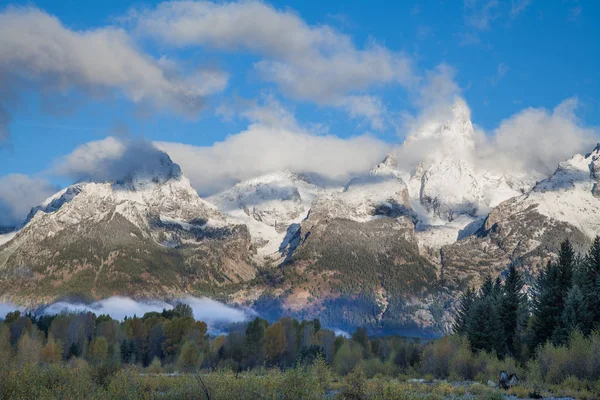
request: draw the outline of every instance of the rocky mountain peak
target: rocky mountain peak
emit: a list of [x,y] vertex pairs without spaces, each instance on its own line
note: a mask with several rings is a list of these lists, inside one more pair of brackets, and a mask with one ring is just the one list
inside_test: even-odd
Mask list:
[[474,129],[470,117],[470,111],[464,100],[457,98],[450,109],[446,119],[438,120],[432,120],[425,123],[416,130],[409,134],[404,144],[405,147],[416,146],[425,146],[433,148],[429,155],[431,159],[438,159],[446,157],[463,157],[471,151],[475,147],[474,136]]
[[159,184],[164,183],[170,180],[176,180],[182,177],[181,169],[178,164],[173,162],[167,153],[158,150],[152,153],[147,157],[139,157],[130,165],[125,165],[120,174],[115,174],[118,178],[113,181],[118,185],[125,185],[131,190],[138,190],[150,183]]
[[387,155],[378,165],[373,168],[372,172],[376,173],[377,171],[382,170],[393,170],[397,169],[398,163],[396,155],[392,152]]
[[586,155],[586,159],[591,160],[589,165],[590,173],[591,178],[597,181],[600,181],[600,143],[598,143],[592,152]]
[[370,175],[383,176],[390,175],[395,177],[403,181],[409,177],[407,176],[403,176],[402,172],[398,168],[398,162],[396,154],[393,152],[391,152],[378,164],[370,171]]

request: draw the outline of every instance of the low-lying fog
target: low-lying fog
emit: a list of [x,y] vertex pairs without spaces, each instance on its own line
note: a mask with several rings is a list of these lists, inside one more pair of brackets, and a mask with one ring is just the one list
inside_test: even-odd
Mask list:
[[[116,296],[91,303],[83,303],[60,301],[47,306],[41,307],[34,312],[39,315],[55,315],[65,311],[70,312],[92,312],[98,315],[107,314],[115,319],[122,320],[126,317],[141,316],[148,312],[155,311],[159,312],[165,309],[172,309],[177,302],[188,304],[192,308],[195,319],[205,322],[212,328],[245,321],[258,315],[254,310],[247,308],[236,308],[205,297],[200,298],[188,296],[176,301],[171,304],[163,301],[137,301],[130,298]],[[8,312],[18,309],[23,309],[11,303],[0,303],[0,319],[4,318]]]

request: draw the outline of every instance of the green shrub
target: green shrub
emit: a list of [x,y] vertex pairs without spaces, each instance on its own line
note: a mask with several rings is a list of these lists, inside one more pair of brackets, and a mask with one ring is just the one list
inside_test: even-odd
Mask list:
[[352,370],[352,372],[348,374],[344,380],[344,384],[342,390],[342,398],[346,400],[362,400],[366,395],[366,378],[363,369],[359,366]]
[[422,369],[424,373],[433,375],[437,378],[444,379],[450,376],[450,368],[452,359],[459,346],[457,342],[459,339],[455,337],[447,336],[432,343],[424,348],[422,359]]
[[354,342],[346,341],[342,345],[335,355],[333,363],[335,371],[340,375],[345,375],[352,371],[356,365],[357,365],[362,361],[363,357],[363,348],[358,344]]

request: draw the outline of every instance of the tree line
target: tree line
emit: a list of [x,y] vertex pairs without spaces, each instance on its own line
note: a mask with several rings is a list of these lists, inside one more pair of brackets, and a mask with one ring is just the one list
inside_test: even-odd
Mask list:
[[526,290],[523,274],[514,265],[509,268],[504,279],[488,277],[479,289],[468,288],[462,296],[457,312],[454,332],[467,338],[473,350],[477,351],[481,350],[495,353],[499,358],[510,357],[523,361],[531,358],[541,346],[549,342],[554,346],[565,346],[575,331],[587,337],[595,330],[600,328],[600,237],[596,237],[587,253],[582,256],[576,254],[570,242],[566,240],[562,243],[557,259],[548,263],[530,288]]
[[361,361],[374,358],[382,362],[386,360],[404,368],[414,366],[419,362],[421,347],[420,342],[397,337],[381,338],[369,338],[366,328],[358,328],[351,337],[347,338],[322,327],[319,319],[299,321],[287,316],[272,324],[261,318],[232,325],[228,334],[209,336],[205,322],[195,320],[190,305],[177,304],[174,309],[148,313],[118,321],[107,315],[96,315],[92,312],[37,316],[29,313],[10,312],[0,324],[0,362],[10,362],[19,366],[30,364],[42,365],[66,362],[75,359],[84,360],[91,365],[114,371],[130,364],[156,371],[173,371],[190,372],[200,368],[244,371],[259,367],[273,367],[282,369],[311,364],[319,358],[342,374],[347,373]]

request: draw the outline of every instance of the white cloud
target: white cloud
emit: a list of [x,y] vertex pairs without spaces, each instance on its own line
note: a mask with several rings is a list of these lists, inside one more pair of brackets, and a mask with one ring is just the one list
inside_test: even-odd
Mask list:
[[157,146],[168,153],[182,168],[183,172],[190,180],[201,195],[208,195],[225,189],[240,181],[273,171],[288,170],[295,172],[314,173],[342,184],[353,175],[367,171],[375,165],[389,150],[386,144],[372,137],[365,135],[344,139],[331,135],[322,136],[300,131],[275,129],[261,124],[253,124],[246,130],[238,134],[227,137],[224,141],[203,147],[178,143],[158,142]]
[[[138,301],[125,297],[116,296],[88,304],[61,301],[54,303],[43,309],[43,314],[48,315],[54,315],[65,311],[77,313],[84,312],[92,312],[97,315],[106,314],[117,320],[122,320],[126,317],[141,316],[148,312],[160,312],[164,309],[170,310],[174,306],[163,301]],[[248,319],[249,316],[255,315],[254,310],[234,308],[214,300],[203,297],[199,298],[188,296],[178,301],[191,305],[195,319],[211,324],[230,322],[242,322]],[[10,304],[5,308],[9,310]],[[0,316],[2,311],[0,307]]]
[[86,143],[79,146],[71,153],[66,156],[59,158],[51,169],[51,172],[58,175],[69,177],[76,181],[87,179],[106,179],[107,177],[98,176],[105,172],[102,168],[106,163],[120,158],[125,150],[125,144],[124,140],[113,137],[108,137],[102,140]]
[[494,132],[490,140],[494,156],[493,160],[502,164],[503,168],[513,170],[534,170],[544,174],[552,173],[557,166],[558,162],[571,157],[577,153],[589,153],[600,137],[600,133],[597,129],[585,127],[577,117],[575,112],[578,106],[578,98],[571,98],[565,100],[552,110],[541,108],[527,108],[504,120]]
[[212,194],[225,189],[240,181],[273,171],[289,170],[293,172],[318,174],[322,177],[337,183],[344,183],[352,176],[369,170],[389,151],[390,145],[368,135],[343,138],[332,135],[320,135],[299,127],[293,116],[285,110],[276,102],[269,101],[265,106],[254,106],[242,113],[253,122],[247,129],[210,146],[196,146],[178,143],[158,142],[154,144],[169,154],[175,162],[180,165],[184,174],[191,180],[192,184],[203,196]]
[[381,112],[370,110],[363,112],[364,106],[359,109],[348,105],[356,102],[356,98],[348,97],[376,85],[396,83],[407,86],[412,85],[415,79],[409,57],[400,52],[393,52],[371,40],[362,50],[356,47],[349,36],[340,33],[326,25],[310,26],[296,14],[288,10],[279,10],[259,1],[247,1],[231,3],[216,3],[205,1],[175,1],[159,3],[154,9],[132,10],[130,16],[140,34],[149,36],[175,47],[206,46],[229,51],[246,50],[264,57],[253,65],[265,80],[276,83],[286,94],[294,98],[314,101],[318,104],[347,108],[352,116],[373,117],[373,126],[380,126]]
[[172,164],[168,157],[151,143],[143,138],[122,138],[108,137],[102,140],[87,143],[80,146],[71,153],[56,160],[50,172],[54,174],[69,177],[76,181],[88,180],[99,181],[112,181],[123,180],[134,176],[140,178],[157,178],[162,180],[181,175],[178,167]]
[[270,172],[285,170],[302,173],[314,173],[327,180],[342,184],[354,175],[368,171],[389,152],[389,145],[369,135],[342,138],[332,135],[317,134],[299,126],[293,115],[272,99],[267,99],[265,105],[254,104],[240,113],[251,122],[247,129],[208,146],[199,146],[170,142],[156,142],[152,144],[142,139],[124,139],[112,137],[82,145],[69,154],[57,160],[50,172],[58,175],[70,177],[75,180],[89,179],[96,180],[115,180],[140,168],[152,171],[155,164],[152,160],[161,160],[159,149],[167,153],[173,161],[181,166],[183,174],[189,178],[193,186],[203,197],[228,188],[237,182]]
[[0,103],[0,139],[7,137],[8,106],[13,104],[23,90],[33,87],[45,96],[49,94],[67,94],[74,90],[83,92],[108,93],[117,90],[135,103],[151,105],[163,109],[168,109],[187,116],[195,116],[203,106],[205,96],[223,90],[229,76],[216,70],[201,70],[184,76],[175,62],[164,59],[154,59],[140,50],[123,29],[108,27],[82,31],[75,31],[66,27],[56,18],[38,9],[9,7],[0,13],[0,92],[2,96]]
[[38,205],[44,200],[56,192],[58,189],[45,179],[38,178],[34,178],[21,174],[11,174],[0,177],[0,226],[14,226],[18,225],[24,221],[31,208]]
[[446,64],[440,64],[434,69],[426,72],[425,78],[414,92],[413,102],[418,109],[417,115],[410,114],[405,112],[402,116],[403,118],[399,133],[402,137],[410,133],[424,128],[433,124],[439,125],[452,117],[452,107],[456,99],[460,94],[461,90],[455,80],[456,70]]
[[385,125],[387,111],[385,106],[379,98],[375,96],[365,95],[359,95],[355,96],[346,96],[339,103],[341,107],[347,110],[351,117],[365,117],[370,123],[371,128],[375,130],[383,130]]
[[[527,173],[536,176],[546,176],[554,172],[559,162],[569,158],[576,154],[589,152],[600,139],[600,131],[596,128],[585,127],[575,114],[579,103],[575,97],[563,101],[552,110],[541,108],[527,108],[503,120],[497,128],[487,133],[475,126],[474,136],[470,139],[466,146],[460,145],[456,148],[468,151],[461,156],[484,168],[498,171],[509,175]],[[415,115],[405,115],[400,136],[408,134],[412,142],[399,150],[400,162],[406,169],[414,168],[416,164],[429,156],[437,154],[438,148],[443,155],[448,149],[442,148],[455,145],[429,137],[426,133],[435,131],[448,120],[452,118],[457,106],[462,114],[470,118],[470,109],[462,96],[460,87],[454,81],[455,70],[445,65],[441,65],[429,72],[416,93],[415,104],[419,105],[419,112]],[[505,74],[509,69],[501,64],[498,68],[498,76]]]
[[195,319],[209,323],[236,322],[242,322],[248,319],[249,316],[255,316],[256,314],[252,309],[244,309],[234,308],[214,300],[205,297],[199,298],[191,296],[187,296],[179,301],[188,304],[192,308]]
[[295,172],[314,173],[339,183],[345,183],[351,176],[368,171],[390,150],[385,143],[366,135],[343,139],[332,135],[320,136],[304,132],[274,129],[257,124],[238,134],[230,136],[225,140],[206,147],[195,146],[178,143],[158,142],[157,146],[168,153],[182,168],[183,172],[191,181],[194,187],[204,196],[223,190],[240,181],[273,171],[288,170]]

